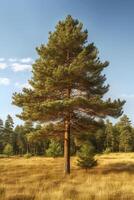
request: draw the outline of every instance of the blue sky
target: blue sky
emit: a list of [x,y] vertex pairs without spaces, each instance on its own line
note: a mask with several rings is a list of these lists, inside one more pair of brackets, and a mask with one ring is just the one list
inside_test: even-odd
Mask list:
[[124,108],[125,113],[129,116],[133,123],[134,121],[134,46],[134,1],[132,0],[88,0],[20,0],[22,1],[14,0],[0,0],[0,117],[5,120],[6,116],[8,113],[13,116],[16,123],[22,123],[14,116],[21,111],[11,104],[12,98],[12,93],[16,91],[20,91],[23,86],[27,86],[27,81],[31,75],[30,71],[32,62],[36,59],[37,55],[34,47],[40,46],[40,44],[47,42],[48,34],[49,31],[53,31],[55,26],[58,21],[64,19],[69,14],[83,22],[84,26],[89,32],[89,42],[94,42],[98,48],[100,53],[99,55],[102,61],[106,60],[110,61],[110,66],[105,71],[107,77],[107,81],[110,85],[110,90],[106,97],[127,99],[127,102]]

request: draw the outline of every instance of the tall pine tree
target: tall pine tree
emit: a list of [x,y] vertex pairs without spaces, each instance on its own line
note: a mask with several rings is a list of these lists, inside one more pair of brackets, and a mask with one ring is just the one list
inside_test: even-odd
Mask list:
[[9,115],[7,115],[7,118],[5,122],[4,131],[4,138],[5,144],[9,144],[8,143],[12,145],[14,137],[13,133],[14,123],[12,117]]
[[64,134],[64,146],[65,168],[65,173],[70,174],[70,134],[73,129],[78,132],[82,129],[88,129],[92,128],[98,124],[98,118],[109,116],[116,117],[120,116],[122,113],[122,106],[124,105],[124,101],[116,100],[112,102],[109,98],[106,102],[102,99],[103,95],[108,91],[109,87],[108,85],[104,85],[106,79],[105,75],[102,75],[102,71],[108,66],[108,62],[101,62],[98,56],[98,51],[93,43],[87,44],[88,34],[87,30],[83,30],[83,25],[79,21],[74,19],[69,15],[65,20],[61,21],[57,24],[56,29],[52,34],[50,31],[48,43],[45,45],[41,45],[37,50],[39,57],[35,62],[32,70],[33,76],[29,82],[33,88],[29,89],[24,88],[22,93],[15,93],[13,96],[13,104],[14,104],[22,108],[22,113],[18,115],[21,119],[26,120],[39,121],[43,123],[52,121],[59,122],[65,127],[63,128]]
[[105,135],[106,137],[105,142],[105,146],[106,150],[108,150],[112,152],[115,152],[119,150],[119,137],[118,132],[117,132],[115,127],[113,125],[108,119],[106,122]]
[[132,128],[130,119],[126,116],[128,115],[123,115],[123,118],[122,116],[120,120],[116,125],[117,129],[118,127],[119,137],[119,149],[120,151],[129,152],[133,150],[133,138],[134,140],[133,130]]

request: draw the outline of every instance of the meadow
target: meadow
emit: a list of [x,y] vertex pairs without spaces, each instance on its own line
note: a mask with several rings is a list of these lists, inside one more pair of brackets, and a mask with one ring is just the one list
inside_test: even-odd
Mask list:
[[76,164],[76,157],[71,158],[71,176],[65,176],[63,170],[64,162],[63,158],[56,158],[34,157],[27,159],[22,157],[0,158],[0,200],[66,200],[134,200],[134,153],[113,153],[102,155],[97,155],[98,165],[92,169],[86,170],[80,169]]

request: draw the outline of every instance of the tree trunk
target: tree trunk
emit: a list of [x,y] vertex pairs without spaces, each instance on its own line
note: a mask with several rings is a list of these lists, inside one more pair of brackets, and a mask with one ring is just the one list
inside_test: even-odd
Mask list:
[[64,152],[65,166],[65,174],[70,174],[70,120],[66,120],[65,122],[65,126],[64,141]]
[[[65,175],[70,174],[70,112],[68,112],[67,117],[65,120],[65,126],[64,141],[64,156],[65,162],[64,160],[65,164],[64,168],[65,172]],[[71,90],[69,87],[67,90],[67,98],[70,99],[70,96]],[[68,53],[67,58],[69,58],[69,54]]]

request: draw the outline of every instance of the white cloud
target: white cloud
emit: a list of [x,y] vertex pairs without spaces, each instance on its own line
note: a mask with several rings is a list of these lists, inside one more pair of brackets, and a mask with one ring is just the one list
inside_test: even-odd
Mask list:
[[0,78],[0,85],[9,85],[10,83],[10,79],[6,78]]
[[5,58],[0,58],[0,62],[6,61],[5,60]]
[[9,58],[8,61],[11,62],[16,62],[17,60],[17,58]]
[[33,59],[29,57],[25,57],[27,58],[10,58],[6,60],[5,58],[0,58],[0,71],[2,68],[2,70],[7,68],[10,67],[11,67],[11,69],[15,72],[24,71],[31,70],[32,68],[31,64],[33,63]]
[[32,68],[30,64],[22,64],[18,63],[14,63],[12,64],[11,65],[11,66],[14,72],[26,71],[29,70],[29,72]]
[[23,63],[32,63],[33,61],[33,59],[29,57],[25,58],[20,59],[20,62]]
[[4,69],[8,67],[7,63],[4,63],[0,62],[0,69]]
[[31,89],[33,87],[28,83],[22,83],[16,82],[15,85],[17,88],[22,89],[23,88],[27,88]]

